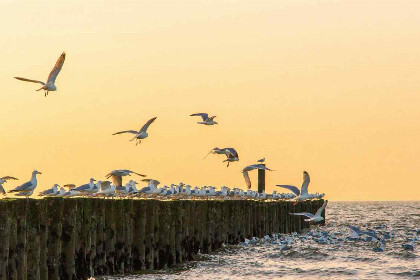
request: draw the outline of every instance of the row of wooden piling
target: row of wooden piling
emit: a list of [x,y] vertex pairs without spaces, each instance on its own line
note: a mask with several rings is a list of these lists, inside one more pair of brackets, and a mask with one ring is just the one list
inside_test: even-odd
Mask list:
[[219,200],[171,200],[133,199],[47,198],[39,200],[28,199],[12,200],[0,200],[0,280],[53,279],[85,279],[91,276],[119,274],[141,270],[165,269],[178,263],[190,260],[199,252],[208,253],[218,249],[224,244],[237,244],[246,238],[259,237],[274,233],[285,233],[300,231],[308,226],[300,216],[291,216],[291,212],[314,212],[323,204],[322,200],[302,202],[295,205],[291,202],[285,201]]

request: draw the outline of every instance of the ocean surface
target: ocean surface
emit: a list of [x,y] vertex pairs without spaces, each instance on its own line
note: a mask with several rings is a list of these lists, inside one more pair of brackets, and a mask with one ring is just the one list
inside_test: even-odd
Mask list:
[[[306,240],[303,234],[291,237],[291,235],[255,240],[235,246],[226,246],[217,252],[207,255],[199,255],[196,261],[188,262],[171,269],[157,272],[99,278],[104,279],[134,280],[139,279],[278,279],[408,279],[420,279],[420,239],[415,242],[413,251],[405,250],[402,245],[410,242],[420,228],[420,202],[330,202],[327,208],[326,217],[327,222],[325,226],[319,227],[314,226],[309,230],[310,236]],[[364,230],[370,229],[375,231],[379,237],[384,236],[384,252],[375,252],[374,248],[378,247],[379,241],[351,240],[347,239],[353,231],[347,225],[357,226]],[[285,239],[294,239],[289,248],[278,243]]]

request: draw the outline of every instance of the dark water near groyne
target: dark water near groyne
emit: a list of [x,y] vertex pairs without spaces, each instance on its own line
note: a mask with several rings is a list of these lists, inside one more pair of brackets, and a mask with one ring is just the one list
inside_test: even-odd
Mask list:
[[[420,279],[420,240],[416,241],[413,251],[405,250],[401,245],[409,242],[420,228],[420,202],[330,202],[327,209],[327,224],[322,227],[312,227],[311,231],[312,235],[305,239],[303,234],[294,236],[290,250],[281,250],[282,245],[277,243],[285,238],[290,238],[284,236],[251,242],[247,245],[226,246],[216,253],[208,255],[200,255],[196,261],[188,262],[169,270],[150,273],[118,277],[114,276],[98,279],[117,279],[124,280],[149,279],[297,279]],[[378,242],[374,241],[354,240],[345,239],[352,233],[347,225],[354,225],[362,228],[375,230],[379,236],[387,236],[383,252],[375,252]],[[318,233],[330,236],[326,241],[316,237]]]

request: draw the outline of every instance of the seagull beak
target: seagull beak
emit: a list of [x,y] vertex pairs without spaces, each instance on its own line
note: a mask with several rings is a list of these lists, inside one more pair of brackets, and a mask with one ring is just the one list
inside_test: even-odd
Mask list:
[[43,174],[42,173],[38,171],[37,173],[39,174]]

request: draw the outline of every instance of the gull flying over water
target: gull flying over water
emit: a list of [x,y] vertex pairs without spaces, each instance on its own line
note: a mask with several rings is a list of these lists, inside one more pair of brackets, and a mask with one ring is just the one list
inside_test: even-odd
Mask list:
[[141,140],[147,138],[148,136],[147,130],[151,123],[152,124],[154,122],[157,117],[153,117],[155,118],[150,119],[147,123],[143,125],[139,131],[129,130],[117,132],[112,135],[114,135],[126,133],[130,133],[136,135],[130,141],[136,140],[136,144],[137,146],[140,142],[141,144]]
[[320,195],[318,194],[309,194],[308,191],[308,186],[310,182],[310,177],[308,173],[309,172],[303,171],[303,181],[300,191],[296,186],[288,185],[276,185],[276,186],[288,189],[293,192],[296,196],[295,201],[300,201],[313,198],[320,197]]
[[131,176],[132,173],[142,177],[146,177],[146,175],[140,174],[130,170],[124,169],[121,169],[117,170],[113,170],[108,174],[106,176],[107,179],[111,178],[115,186],[122,186],[122,177],[125,176]]
[[247,186],[249,190],[251,187],[251,183],[248,172],[253,170],[256,169],[261,169],[270,171],[274,171],[273,170],[268,168],[264,165],[260,164],[253,164],[255,165],[250,165],[245,167],[241,172],[242,172]]
[[2,185],[9,180],[18,180],[17,178],[10,176],[7,176],[0,178],[0,192],[2,195],[6,195],[6,191],[4,189]]
[[311,222],[319,222],[324,220],[324,219],[321,215],[325,208],[326,208],[328,201],[329,200],[325,200],[325,201],[321,207],[319,208],[315,214],[316,215],[309,213],[305,212],[299,213],[290,213],[293,215],[298,215],[305,216],[309,219],[305,219],[304,221]]
[[29,82],[38,83],[43,84],[41,85],[43,86],[36,91],[44,90],[44,95],[47,96],[50,90],[51,91],[56,91],[57,87],[56,89],[55,82],[57,77],[61,70],[64,63],[66,55],[64,51],[58,59],[54,67],[50,73],[49,75],[46,83],[42,82],[43,81],[29,79],[20,77],[13,77],[19,80]]
[[35,169],[32,173],[32,175],[31,180],[19,186],[14,189],[9,191],[9,193],[14,192],[28,192],[32,191],[36,188],[37,184],[37,180],[36,175],[39,174],[43,174]]
[[196,113],[194,114],[189,115],[192,116],[199,116],[201,117],[203,121],[201,122],[196,122],[199,124],[210,125],[219,124],[213,120],[217,116],[214,116],[208,117],[210,116],[206,113]]

